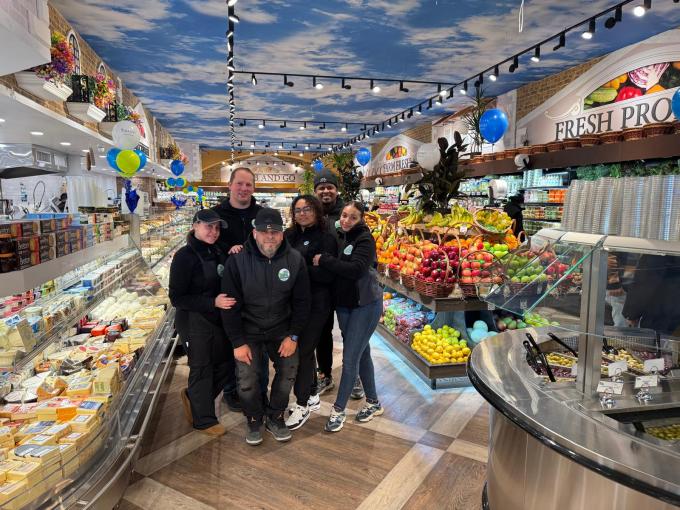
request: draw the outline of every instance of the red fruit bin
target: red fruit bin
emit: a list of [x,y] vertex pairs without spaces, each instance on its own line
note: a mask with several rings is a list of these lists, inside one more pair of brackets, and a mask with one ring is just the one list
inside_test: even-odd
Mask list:
[[402,273],[401,275],[401,279],[402,285],[408,289],[413,290],[415,287],[415,283],[416,279],[415,275],[411,274],[412,275]]
[[502,284],[505,280],[505,271],[504,266],[501,260],[491,252],[484,250],[476,250],[462,253],[458,271],[458,285],[462,293],[465,298],[475,298],[487,296],[494,284]]
[[[455,278],[456,268],[452,263],[456,259],[450,259],[447,252],[447,248],[441,246],[434,250],[423,252],[423,259],[429,260],[429,264],[426,275],[421,273],[415,278],[415,290],[421,295],[432,298],[447,298],[455,288]],[[448,252],[455,256],[450,248]]]
[[388,274],[391,279],[397,282],[401,281],[400,275],[400,271],[396,269],[392,268],[388,268]]

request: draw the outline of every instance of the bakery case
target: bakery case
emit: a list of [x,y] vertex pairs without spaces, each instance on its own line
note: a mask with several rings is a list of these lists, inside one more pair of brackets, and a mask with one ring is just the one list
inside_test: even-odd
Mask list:
[[538,312],[551,320],[545,327],[503,332],[477,345],[469,361],[468,376],[478,391],[491,404],[489,460],[482,506],[491,510],[576,509],[589,508],[619,510],[676,508],[680,502],[680,243],[545,230],[532,237],[529,261],[514,273],[523,275],[495,288],[486,299],[491,306],[524,315]]
[[174,311],[169,305],[166,292],[129,236],[125,235],[21,271],[0,274],[3,318],[0,322],[0,502],[1,508],[113,508],[123,494],[170,365],[171,354],[176,340],[172,326]]

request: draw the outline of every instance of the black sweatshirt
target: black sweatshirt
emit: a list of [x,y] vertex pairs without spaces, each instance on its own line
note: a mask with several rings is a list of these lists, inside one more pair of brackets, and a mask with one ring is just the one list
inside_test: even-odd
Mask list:
[[375,293],[366,292],[370,287],[360,288],[358,281],[369,273],[369,269],[376,265],[376,249],[375,242],[368,228],[364,223],[360,223],[348,232],[338,230],[339,241],[337,257],[323,254],[320,258],[319,265],[335,274],[337,278],[334,293],[336,306],[340,307],[353,308],[365,305],[376,299]]
[[302,230],[299,226],[295,226],[285,231],[285,237],[291,247],[299,252],[302,256],[306,263],[309,276],[312,294],[319,292],[330,292],[330,285],[335,279],[335,275],[328,270],[319,266],[314,266],[312,262],[315,255],[320,254],[336,255],[337,251],[337,242],[335,236],[315,225]]
[[253,229],[252,221],[254,220],[258,211],[263,208],[256,203],[255,199],[251,197],[251,203],[249,207],[245,209],[239,209],[235,208],[230,204],[229,199],[226,199],[212,209],[227,223],[228,228],[221,228],[220,236],[217,242],[218,246],[226,253],[235,245],[244,245],[246,240],[250,237]]
[[230,309],[221,311],[224,328],[234,348],[256,341],[268,340],[275,336],[281,339],[290,335],[300,335],[306,326],[309,317],[311,304],[309,280],[305,263],[301,255],[284,240],[272,259],[265,258],[252,237],[246,241],[243,251],[228,258],[222,282],[222,291],[236,299],[236,305]]

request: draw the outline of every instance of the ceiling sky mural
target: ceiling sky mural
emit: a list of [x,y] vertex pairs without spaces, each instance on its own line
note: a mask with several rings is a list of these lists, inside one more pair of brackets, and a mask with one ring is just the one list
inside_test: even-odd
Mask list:
[[[524,0],[522,32],[518,32],[521,0],[480,1],[476,0],[241,0],[236,3],[235,66],[239,70],[423,80],[446,83],[459,82],[617,3],[604,0]],[[227,8],[225,0],[52,0],[55,5],[94,48],[177,138],[193,141],[209,148],[230,146],[226,84],[226,51]],[[342,121],[378,123],[437,93],[436,85],[404,84],[409,92],[400,91],[399,84],[381,83],[378,95],[370,90],[367,82],[350,82],[351,90],[342,89],[340,81],[323,80],[324,89],[313,89],[311,78],[290,77],[295,86],[284,86],[282,77],[257,76],[257,86],[251,83],[250,75],[238,74],[235,80],[236,117]],[[623,20],[612,29],[604,28],[604,19],[599,19],[594,37],[589,42],[576,33],[568,35],[565,48],[553,53],[554,41],[542,47],[540,63],[532,63],[529,54],[521,56],[519,69],[510,75],[507,64],[501,67],[498,81],[484,80],[485,94],[494,96],[680,25],[680,5],[670,0],[654,0],[652,10],[639,19],[631,13],[636,1],[624,7]],[[362,132],[357,125],[342,133],[340,125],[300,130],[294,125],[281,130],[277,122],[260,129],[255,121],[236,127],[237,139],[329,143],[340,143]],[[428,116],[434,118],[461,108],[470,100],[458,93],[453,98],[399,125],[400,131]],[[394,136],[396,127],[378,136]]]

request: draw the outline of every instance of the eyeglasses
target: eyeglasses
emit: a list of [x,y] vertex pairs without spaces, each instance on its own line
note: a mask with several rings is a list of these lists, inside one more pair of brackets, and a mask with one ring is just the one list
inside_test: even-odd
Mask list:
[[294,214],[308,214],[312,212],[313,210],[314,209],[310,206],[304,206],[306,207],[299,208],[295,208],[294,210]]

